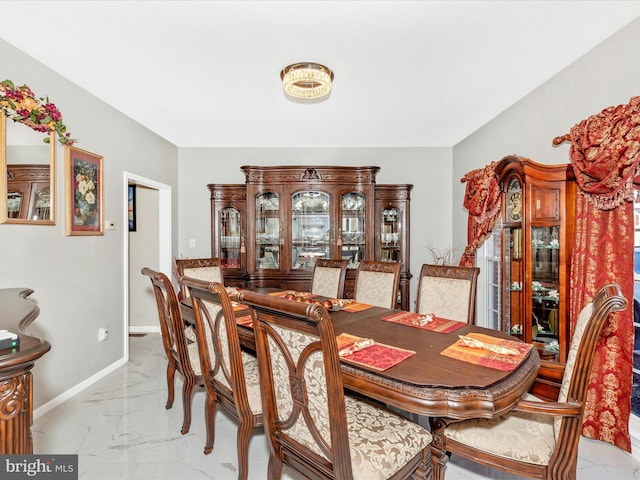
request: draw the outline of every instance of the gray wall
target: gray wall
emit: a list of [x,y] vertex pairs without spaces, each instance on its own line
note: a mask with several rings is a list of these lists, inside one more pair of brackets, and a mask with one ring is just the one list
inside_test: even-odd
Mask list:
[[640,39],[640,19],[633,22],[552,78],[516,104],[458,144],[453,148],[453,238],[465,237],[467,212],[462,208],[465,184],[459,182],[466,172],[483,166],[508,154],[517,154],[545,164],[556,164],[569,163],[569,143],[556,147],[552,147],[552,138],[569,132],[574,125],[609,106],[627,103],[631,97],[640,95],[640,63],[637,59],[637,46]]
[[135,333],[154,331],[159,331],[159,321],[154,293],[149,278],[140,273],[143,266],[159,271],[159,194],[157,190],[138,185],[136,189],[136,199],[137,221],[136,230],[129,233],[129,310],[130,314],[129,323],[129,331]]
[[[124,170],[173,186],[174,225],[177,217],[177,148],[0,39],[0,79],[10,79],[16,83],[29,85],[37,96],[47,96],[58,106],[71,135],[79,140],[78,147],[104,156],[104,219],[116,221],[116,230],[105,230],[103,236],[65,236],[65,213],[64,148],[58,144],[57,153],[56,226],[45,226],[0,224],[0,247],[3,253],[0,265],[0,288],[27,287],[36,290],[31,298],[38,303],[41,312],[30,331],[52,343],[52,350],[36,363],[34,371],[35,407],[40,406],[123,358],[124,295],[123,282],[125,271],[124,251],[125,225],[120,224],[126,204],[126,194],[123,184]],[[110,332],[110,340],[98,343],[98,329],[105,325]]]

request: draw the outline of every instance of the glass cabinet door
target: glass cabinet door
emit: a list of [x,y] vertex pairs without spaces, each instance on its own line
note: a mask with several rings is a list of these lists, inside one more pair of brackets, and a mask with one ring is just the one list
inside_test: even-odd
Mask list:
[[349,259],[348,268],[357,268],[361,260],[364,260],[365,249],[366,229],[365,221],[366,217],[366,198],[363,194],[352,192],[351,193],[343,194],[341,200],[341,230],[340,234],[342,259]]
[[255,240],[256,244],[255,253],[255,269],[279,269],[280,265],[280,242],[281,238],[280,217],[280,198],[278,194],[274,192],[266,192],[256,195],[255,230]]
[[402,237],[402,221],[402,211],[395,207],[386,207],[381,213],[382,218],[380,223],[381,227],[380,236],[380,257],[381,261],[402,262],[401,253],[401,249],[398,242]]
[[32,203],[32,210],[29,214],[29,219],[36,220],[47,220],[51,219],[50,210],[50,188],[48,183],[43,185],[34,184],[35,189],[34,194],[34,199]]
[[219,256],[221,261],[222,268],[241,268],[241,250],[243,239],[241,237],[241,213],[237,208],[227,207],[220,210],[218,221],[220,238],[218,240],[220,247],[220,252]]
[[324,192],[314,191],[302,191],[291,194],[291,239],[291,268],[295,270],[314,270],[316,259],[321,257],[330,258],[330,242],[332,227],[330,221],[330,195]]
[[559,288],[560,283],[559,274],[559,226],[531,226],[531,263],[532,287],[531,309],[532,315],[531,338],[532,342],[542,349],[547,356],[555,356],[559,350],[559,331],[558,318],[560,301]]

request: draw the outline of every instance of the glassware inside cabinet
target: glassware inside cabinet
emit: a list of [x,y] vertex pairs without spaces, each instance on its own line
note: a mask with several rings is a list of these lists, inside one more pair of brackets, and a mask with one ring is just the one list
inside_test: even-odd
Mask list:
[[523,231],[521,227],[505,228],[505,243],[508,247],[505,252],[505,268],[504,277],[506,294],[504,298],[505,304],[505,331],[521,339],[524,338],[524,322],[522,306],[524,305],[522,301],[524,277],[523,252]]
[[330,258],[330,234],[331,230],[330,217],[330,197],[327,193],[315,191],[302,191],[292,194],[291,203],[292,207],[291,222],[291,255],[292,269],[314,270],[317,258],[321,257]]
[[339,241],[342,253],[342,259],[349,259],[348,268],[357,268],[364,255],[365,249],[366,225],[365,227],[366,211],[366,197],[359,193],[354,192],[342,195],[341,202],[341,216],[342,220]]
[[244,239],[241,238],[241,212],[237,209],[232,207],[228,207],[222,209],[219,213],[218,225],[220,226],[219,232],[220,236],[219,240],[221,266],[224,268],[241,268],[241,247]]
[[560,303],[559,288],[559,227],[555,226],[531,227],[532,247],[532,297],[531,301],[532,321],[532,330],[531,334],[532,342],[548,357],[556,357],[559,350],[559,335],[558,315]]
[[255,248],[256,269],[278,269],[280,260],[280,199],[278,194],[274,192],[264,192],[256,196],[255,234],[256,250]]
[[381,261],[402,262],[401,253],[401,245],[398,244],[401,239],[401,227],[402,211],[395,207],[386,207],[381,213],[382,218],[380,223],[381,227],[380,236],[380,257]]

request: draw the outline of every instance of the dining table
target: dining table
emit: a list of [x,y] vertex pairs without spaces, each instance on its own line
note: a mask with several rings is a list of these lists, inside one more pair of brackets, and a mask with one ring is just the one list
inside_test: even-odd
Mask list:
[[[367,305],[362,308],[329,310],[336,337],[342,334],[373,340],[377,344],[412,353],[391,368],[381,369],[353,363],[346,357],[342,358],[341,367],[343,384],[346,389],[414,414],[458,420],[473,418],[493,418],[508,412],[533,384],[541,361],[537,350],[505,333],[471,324],[461,323],[452,330],[436,331],[410,324],[397,323],[385,319],[402,317],[403,311]],[[445,354],[461,343],[461,336],[468,338],[473,335],[523,347],[517,363],[507,370],[467,361]],[[241,344],[244,348],[255,349],[255,339],[248,308],[235,302],[235,311]],[[180,304],[186,322],[193,318],[193,311],[187,298]],[[279,295],[274,289],[267,289],[259,293]],[[404,311],[407,316],[416,315]]]

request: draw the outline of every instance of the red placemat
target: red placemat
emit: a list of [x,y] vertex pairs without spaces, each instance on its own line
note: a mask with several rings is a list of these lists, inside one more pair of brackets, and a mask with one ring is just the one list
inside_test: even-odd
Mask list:
[[[416,352],[378,343],[375,343],[370,346],[346,356],[341,356],[341,361],[343,361],[367,367],[379,371],[384,371],[396,365],[415,354]],[[359,340],[363,338],[344,333],[336,337],[339,350],[348,347]]]
[[466,323],[434,316],[432,314],[433,320],[423,325],[419,325],[419,321],[425,317],[425,315],[413,312],[405,312],[403,311],[383,317],[382,320],[436,332],[441,333],[450,333],[466,325]]
[[529,352],[533,345],[522,342],[496,338],[489,335],[474,333],[469,333],[467,336],[485,343],[502,346],[519,351],[518,355],[509,355],[497,353],[483,349],[464,346],[458,341],[441,352],[442,355],[469,363],[480,365],[504,371],[510,371],[514,369],[519,365]]

